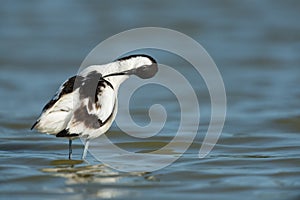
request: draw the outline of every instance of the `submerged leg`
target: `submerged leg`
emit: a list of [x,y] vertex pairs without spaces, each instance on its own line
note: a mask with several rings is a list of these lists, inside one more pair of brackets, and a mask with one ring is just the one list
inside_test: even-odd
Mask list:
[[83,153],[82,158],[82,160],[85,160],[85,156],[86,157],[89,145],[89,141],[90,143],[89,139],[86,139]]
[[69,160],[73,159],[71,158],[72,156],[72,141],[73,140],[69,139]]

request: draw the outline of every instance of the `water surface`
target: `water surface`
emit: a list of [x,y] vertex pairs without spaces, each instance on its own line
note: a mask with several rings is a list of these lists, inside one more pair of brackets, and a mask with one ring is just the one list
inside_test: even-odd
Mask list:
[[[145,198],[176,199],[296,199],[300,198],[300,155],[299,151],[300,131],[300,81],[299,54],[300,46],[299,1],[202,1],[158,1],[107,2],[93,1],[85,2],[51,1],[7,1],[1,1],[0,14],[0,36],[1,40],[0,51],[0,152],[0,199],[94,199],[101,198],[138,199]],[[35,132],[29,130],[44,104],[52,97],[60,83],[77,72],[81,62],[90,50],[101,41],[121,31],[139,26],[160,26],[180,31],[192,37],[201,43],[211,55],[221,71],[226,87],[228,102],[227,120],[220,139],[211,153],[204,159],[198,159],[198,153],[209,119],[209,96],[201,77],[197,76],[189,65],[163,53],[157,52],[152,53],[157,59],[177,69],[182,69],[193,85],[198,95],[202,113],[199,131],[195,141],[184,155],[177,161],[164,169],[154,172],[125,173],[111,169],[96,161],[89,155],[90,164],[79,161],[83,147],[80,140],[74,141],[74,161],[67,161],[68,141]],[[157,136],[144,140],[127,137],[114,123],[108,134],[120,147],[135,152],[145,152],[154,150],[163,146],[172,140],[177,129],[180,111],[176,101],[170,92],[155,88],[158,92],[151,92],[154,88],[146,87],[137,93],[131,107],[134,120],[139,124],[148,124],[147,111],[152,102],[146,94],[151,94],[154,102],[163,104],[168,110],[168,120],[162,132]]]

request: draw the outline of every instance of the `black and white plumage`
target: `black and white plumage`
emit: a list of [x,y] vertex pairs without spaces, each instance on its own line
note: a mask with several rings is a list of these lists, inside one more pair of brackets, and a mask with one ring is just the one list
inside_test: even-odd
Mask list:
[[40,132],[55,135],[58,137],[64,137],[69,139],[69,159],[71,159],[72,149],[72,140],[81,137],[86,138],[86,141],[82,159],[86,156],[90,139],[93,139],[105,133],[110,127],[116,116],[118,103],[117,94],[120,84],[126,80],[131,75],[135,75],[141,78],[145,79],[153,77],[158,70],[156,61],[151,57],[147,55],[133,55],[121,58],[111,63],[100,65],[93,65],[86,68],[77,75],[70,78],[62,84],[53,98],[44,107],[41,114],[32,127]]

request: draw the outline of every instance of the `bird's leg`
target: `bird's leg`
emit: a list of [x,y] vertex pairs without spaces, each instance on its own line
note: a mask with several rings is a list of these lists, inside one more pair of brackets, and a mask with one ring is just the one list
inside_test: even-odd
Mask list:
[[86,157],[89,145],[89,141],[90,143],[89,139],[86,139],[83,153],[82,158],[82,160],[85,160],[85,156]]
[[73,140],[69,139],[69,160],[73,159],[71,158],[72,156],[72,141]]

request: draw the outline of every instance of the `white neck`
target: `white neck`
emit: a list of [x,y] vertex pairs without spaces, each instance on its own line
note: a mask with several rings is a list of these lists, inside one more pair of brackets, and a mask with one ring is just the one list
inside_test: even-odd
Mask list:
[[[152,61],[148,58],[144,56],[136,56],[138,57],[133,57],[128,59],[122,60],[118,60],[114,62],[102,65],[93,65],[86,68],[79,73],[79,75],[86,76],[92,71],[96,71],[100,73],[104,76],[115,73],[119,73],[128,70],[135,69],[144,65],[151,65]],[[122,75],[120,76],[110,76],[106,78],[113,85],[115,89],[118,89],[121,83],[130,77],[127,75]]]

